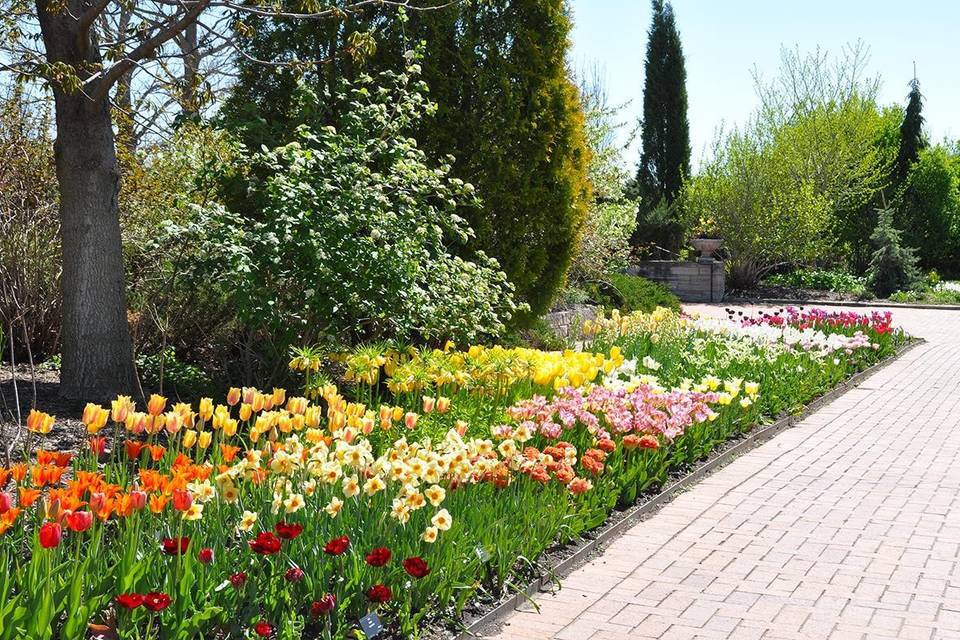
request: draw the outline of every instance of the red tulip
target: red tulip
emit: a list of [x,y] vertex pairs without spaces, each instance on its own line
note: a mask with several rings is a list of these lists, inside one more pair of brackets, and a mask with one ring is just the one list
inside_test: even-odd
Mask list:
[[102,492],[91,492],[90,496],[89,505],[91,511],[97,512],[101,511],[106,503],[106,495]]
[[130,593],[128,594],[120,594],[115,597],[115,601],[120,605],[129,610],[135,609],[142,605],[144,601],[144,596],[134,593]]
[[213,561],[214,557],[214,553],[212,548],[202,548],[198,554],[198,559],[203,565],[209,564]]
[[162,541],[162,549],[165,554],[170,555],[183,555],[187,550],[190,541],[189,537],[184,536],[179,538],[164,538]]
[[143,442],[135,440],[128,440],[125,441],[126,451],[129,459],[134,460],[138,460],[145,445]]
[[429,574],[431,570],[425,561],[420,557],[411,557],[402,561],[402,565],[405,571],[414,578],[422,578]]
[[62,529],[59,523],[49,522],[44,524],[40,527],[38,535],[40,544],[44,548],[53,548],[58,546],[62,539]]
[[273,628],[271,624],[266,621],[262,620],[254,625],[254,629],[255,633],[261,637],[268,637],[272,634]]
[[389,549],[382,547],[373,549],[370,553],[365,556],[366,561],[370,566],[379,567],[386,565],[389,561],[391,557],[391,553]]
[[300,582],[304,578],[305,574],[301,568],[297,567],[292,567],[285,572],[284,577],[288,582],[295,583]]
[[154,612],[158,612],[167,608],[171,602],[170,596],[161,592],[150,592],[143,596],[143,606]]
[[272,532],[260,532],[254,540],[249,541],[250,548],[255,552],[262,555],[270,555],[279,552],[281,547],[281,541]]
[[68,528],[75,532],[81,532],[85,531],[91,527],[93,522],[93,514],[89,511],[75,511],[67,514],[65,518],[66,522]]
[[247,578],[246,573],[242,572],[238,572],[229,576],[228,580],[234,587],[238,589],[244,586],[246,582]]
[[321,615],[330,613],[336,607],[336,598],[333,594],[327,593],[321,598],[311,604],[310,611],[311,615],[317,617]]
[[13,506],[13,500],[9,493],[4,492],[0,492],[0,514],[4,514],[8,512]]
[[302,533],[304,526],[299,524],[287,523],[282,521],[275,524],[275,529],[278,536],[282,539],[294,539]]
[[130,493],[132,507],[136,510],[140,510],[146,506],[147,500],[147,496],[146,492],[135,490]]
[[103,456],[105,452],[106,440],[105,436],[95,436],[89,438],[88,442],[91,452],[95,454],[95,456],[99,458]]
[[392,599],[392,592],[390,588],[382,583],[378,583],[369,589],[366,594],[368,599],[372,602],[377,603],[385,603]]
[[325,553],[336,556],[342,554],[346,551],[350,544],[348,536],[343,536],[331,539],[327,543],[324,548]]
[[189,510],[193,503],[193,496],[189,491],[177,489],[173,491],[173,505],[176,510],[183,512]]

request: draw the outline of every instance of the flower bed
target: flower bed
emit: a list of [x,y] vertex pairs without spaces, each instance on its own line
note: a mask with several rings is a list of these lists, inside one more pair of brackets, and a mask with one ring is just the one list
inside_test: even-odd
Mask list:
[[[843,318],[805,312],[720,322],[658,312],[601,318],[588,324],[586,352],[554,353],[496,347],[425,350],[366,347],[335,358],[344,378],[340,387],[321,377],[321,355],[311,350],[298,351],[290,366],[306,376],[303,395],[233,388],[222,405],[205,398],[196,408],[153,396],[141,413],[128,398],[118,398],[109,409],[89,404],[82,417],[90,433],[89,449],[75,456],[43,450],[43,438],[54,426],[53,418],[35,411],[27,423],[40,445],[30,459],[0,471],[0,638],[84,638],[91,628],[109,638],[350,637],[376,613],[390,637],[415,637],[425,621],[456,615],[480,592],[495,598],[546,549],[600,525],[618,504],[625,505],[673,471],[692,465],[732,435],[807,400],[853,373],[891,354],[904,335],[886,324],[845,313]],[[104,432],[112,430],[119,445],[108,451]]]

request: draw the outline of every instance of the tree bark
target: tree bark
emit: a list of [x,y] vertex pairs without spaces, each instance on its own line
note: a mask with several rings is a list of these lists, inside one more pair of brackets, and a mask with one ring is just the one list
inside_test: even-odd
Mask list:
[[[107,100],[92,101],[86,94],[53,83],[57,136],[54,148],[59,187],[63,268],[62,283],[63,295],[61,395],[69,399],[104,400],[118,393],[129,393],[134,387],[132,348],[127,317],[118,202],[120,180],[110,109]],[[76,69],[96,68],[100,62],[98,49],[90,36],[79,32],[74,16],[80,15],[85,7],[83,0],[67,0],[67,11],[49,12],[46,0],[36,0],[48,61],[70,64]]]

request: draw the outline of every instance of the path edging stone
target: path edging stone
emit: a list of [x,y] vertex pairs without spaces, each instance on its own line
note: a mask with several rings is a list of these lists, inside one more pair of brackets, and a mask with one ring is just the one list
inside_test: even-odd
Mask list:
[[652,514],[675,497],[682,490],[699,482],[743,454],[765,443],[783,431],[793,426],[862,383],[918,346],[927,342],[922,338],[914,338],[909,342],[903,345],[890,357],[858,373],[806,404],[801,411],[783,417],[770,424],[749,433],[743,440],[701,465],[648,500],[626,510],[623,518],[607,526],[602,525],[593,538],[585,541],[569,556],[547,570],[546,575],[536,578],[522,591],[517,593],[466,625],[465,630],[455,636],[453,640],[472,640],[513,613],[520,604],[532,600],[534,595],[586,563],[598,549],[622,535],[645,516]]

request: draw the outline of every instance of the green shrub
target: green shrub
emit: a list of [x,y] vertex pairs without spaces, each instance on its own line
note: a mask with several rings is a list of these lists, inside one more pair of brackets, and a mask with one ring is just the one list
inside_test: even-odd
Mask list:
[[851,293],[861,295],[866,293],[866,279],[840,270],[818,269],[799,269],[788,273],[771,275],[764,279],[766,284],[789,286],[807,289],[840,293]]
[[949,289],[938,288],[940,289],[926,290],[899,291],[890,295],[889,299],[894,302],[906,303],[945,304],[960,304],[960,291]]
[[141,355],[137,357],[136,363],[141,382],[146,388],[189,398],[199,397],[212,392],[212,382],[210,378],[201,368],[184,362],[178,359],[175,349],[169,346],[166,350],[150,355]]
[[[223,172],[227,205],[198,206],[195,218],[187,223],[168,223],[158,240],[158,250],[177,255],[181,287],[218,291],[247,334],[258,330],[268,337],[256,346],[282,357],[290,344],[315,343],[331,337],[343,342],[385,338],[468,341],[499,334],[518,307],[512,301],[513,289],[495,261],[478,252],[468,261],[447,251],[451,242],[469,242],[473,235],[457,208],[478,205],[472,186],[450,176],[448,165],[433,166],[408,132],[432,107],[412,66],[409,74],[384,73],[342,85],[336,98],[342,116],[335,127],[302,125],[294,142],[255,154],[240,152]],[[304,88],[298,99],[308,113],[317,106],[317,97]]]
[[680,303],[676,296],[665,286],[642,277],[623,274],[610,274],[606,277],[609,287],[603,287],[602,291],[609,303],[604,305],[620,308],[623,312],[641,311],[650,312],[658,307],[665,307],[676,311],[680,311]]
[[876,249],[871,259],[867,275],[867,285],[873,293],[879,297],[886,297],[895,292],[913,289],[919,286],[922,277],[917,268],[917,258],[913,249],[902,245],[901,232],[893,226],[893,209],[886,208],[878,211],[878,223],[871,237]]

